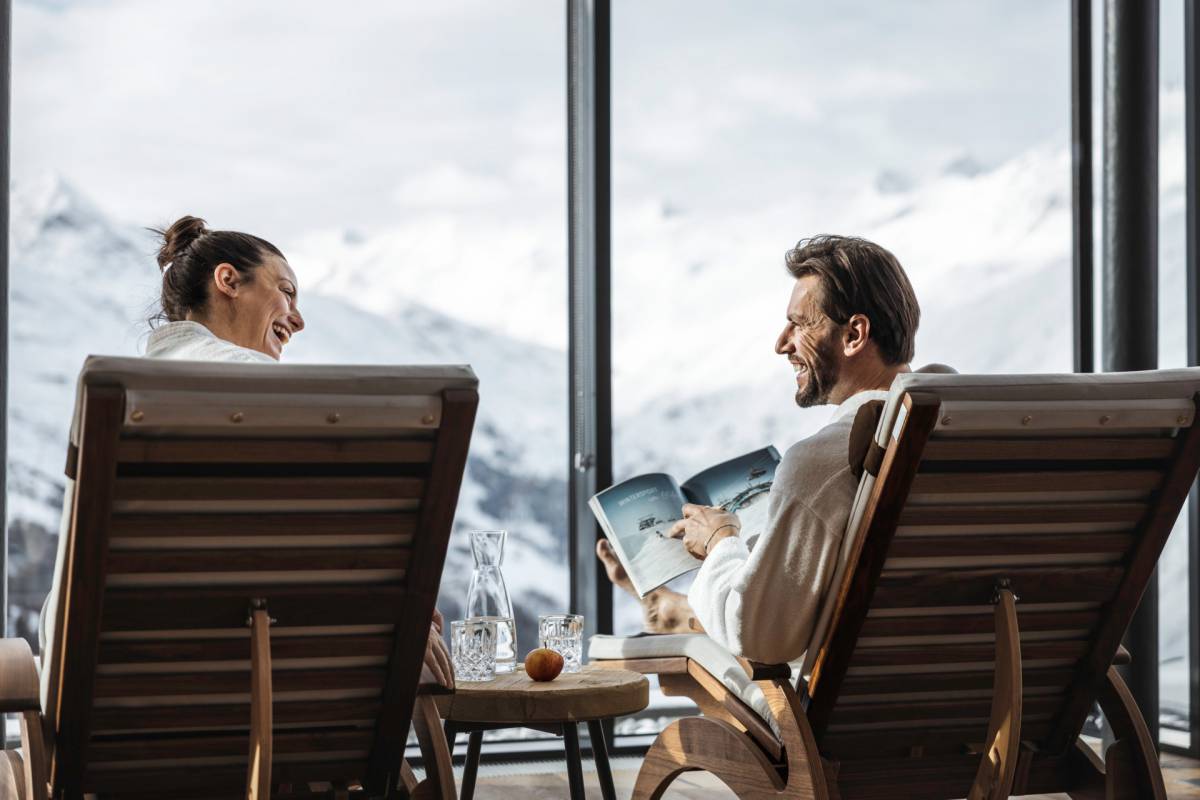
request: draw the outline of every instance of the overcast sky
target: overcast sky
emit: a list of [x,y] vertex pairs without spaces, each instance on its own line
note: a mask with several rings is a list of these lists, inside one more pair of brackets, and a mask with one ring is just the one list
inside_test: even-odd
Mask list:
[[[543,223],[565,218],[563,3],[558,0],[355,2],[236,0],[16,0],[14,21],[13,160],[15,177],[57,170],[119,218],[148,225],[188,211],[288,241],[319,228],[376,230],[429,209],[462,209]],[[740,208],[791,193],[821,196],[878,177],[903,181],[965,156],[992,165],[1032,144],[1068,137],[1068,3],[1039,0],[856,2],[618,0],[613,11],[614,196],[629,205],[647,197],[696,209]],[[1179,53],[1166,22],[1164,76]],[[1164,21],[1179,13],[1179,0],[1163,3]]]

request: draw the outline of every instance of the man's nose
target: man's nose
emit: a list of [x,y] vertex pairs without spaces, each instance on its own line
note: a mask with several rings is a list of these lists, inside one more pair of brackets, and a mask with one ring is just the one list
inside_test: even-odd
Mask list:
[[795,350],[791,343],[789,336],[789,327],[785,327],[778,337],[775,346],[775,352],[778,354],[787,354]]
[[298,309],[293,309],[288,316],[288,322],[294,332],[298,332],[304,329],[305,325],[303,317]]

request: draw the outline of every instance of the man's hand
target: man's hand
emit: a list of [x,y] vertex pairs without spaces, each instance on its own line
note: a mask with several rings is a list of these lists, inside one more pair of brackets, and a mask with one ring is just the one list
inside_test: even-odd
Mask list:
[[454,677],[452,664],[441,634],[443,618],[440,612],[435,609],[426,645],[420,681],[424,683],[436,683],[450,689],[454,689]]
[[726,512],[723,508],[686,504],[682,508],[683,518],[675,523],[668,532],[668,537],[682,539],[686,550],[697,559],[704,560],[713,547],[724,538],[738,535],[741,525],[736,515]]

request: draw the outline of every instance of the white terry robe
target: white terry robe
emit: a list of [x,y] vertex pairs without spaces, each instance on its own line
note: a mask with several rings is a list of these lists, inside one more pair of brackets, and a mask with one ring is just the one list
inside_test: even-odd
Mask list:
[[203,361],[260,362],[277,363],[273,358],[263,353],[240,346],[219,338],[203,324],[187,320],[164,323],[152,331],[147,344],[146,356],[152,358]]
[[796,662],[807,650],[824,603],[837,601],[829,589],[845,549],[843,542],[858,483],[849,468],[848,450],[850,433],[858,409],[868,401],[886,399],[887,391],[862,391],[841,403],[829,424],[789,448],[778,466],[768,500],[768,521],[763,533],[751,544],[736,536],[721,539],[707,556],[688,593],[689,602],[708,635],[736,655],[768,663]]

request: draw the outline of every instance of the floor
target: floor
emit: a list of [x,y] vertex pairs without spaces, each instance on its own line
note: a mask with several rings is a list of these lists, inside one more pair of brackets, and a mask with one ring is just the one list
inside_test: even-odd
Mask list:
[[[569,796],[564,763],[549,761],[486,765],[481,768],[475,796],[479,800],[503,800],[520,796],[523,800],[556,800]],[[1168,755],[1162,759],[1170,799],[1200,798],[1200,763]],[[714,779],[699,772],[679,777],[665,796],[665,800],[714,800],[733,797],[733,793]],[[613,758],[613,771],[618,798],[629,798],[640,761],[636,758]],[[589,797],[599,797],[599,786],[590,764],[585,761],[585,781]],[[1037,795],[1026,800],[1057,800],[1067,795]]]

